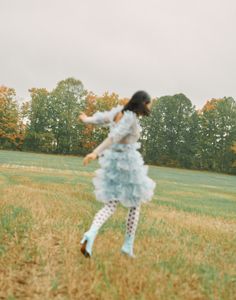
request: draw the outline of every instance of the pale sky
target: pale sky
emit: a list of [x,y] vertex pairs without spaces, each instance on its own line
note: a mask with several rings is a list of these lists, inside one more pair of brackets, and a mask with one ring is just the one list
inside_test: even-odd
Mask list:
[[199,108],[209,99],[227,96],[232,96],[236,101],[236,0],[98,0],[0,0],[0,34],[1,38],[0,55],[0,84],[15,88],[17,95],[20,99],[29,99],[28,89],[34,87],[52,89],[56,86],[57,82],[68,77],[74,77],[82,81],[86,89],[100,95],[106,91],[118,93],[122,97],[131,97],[134,92],[141,89],[146,91],[153,97],[159,97],[165,95],[171,95],[182,92]]

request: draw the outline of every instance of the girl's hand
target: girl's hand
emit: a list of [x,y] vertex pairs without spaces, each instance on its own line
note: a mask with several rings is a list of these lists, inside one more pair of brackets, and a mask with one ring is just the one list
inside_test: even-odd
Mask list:
[[90,161],[91,160],[95,160],[97,158],[97,154],[93,152],[88,154],[87,154],[83,160],[83,164],[84,166],[88,164]]
[[80,119],[83,123],[87,117],[87,116],[84,112],[80,112],[82,113],[79,115],[79,121]]

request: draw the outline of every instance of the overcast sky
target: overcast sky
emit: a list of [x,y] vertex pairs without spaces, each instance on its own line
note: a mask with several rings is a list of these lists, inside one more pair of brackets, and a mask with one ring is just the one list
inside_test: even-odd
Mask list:
[[0,32],[1,36],[0,57],[0,84],[15,88],[18,98],[29,98],[28,89],[32,87],[44,87],[50,90],[56,86],[57,82],[71,76],[82,81],[86,89],[100,95],[106,91],[118,93],[122,97],[131,97],[134,92],[141,89],[146,90],[153,98],[183,92],[198,109],[205,103],[207,99],[228,96],[236,97],[236,0],[96,0],[0,0]]

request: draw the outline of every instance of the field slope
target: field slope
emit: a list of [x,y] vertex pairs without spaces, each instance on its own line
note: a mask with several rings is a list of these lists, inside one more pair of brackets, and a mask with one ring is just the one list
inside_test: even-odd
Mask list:
[[99,167],[96,160],[84,168],[81,157],[37,154],[7,151],[0,151],[0,299],[118,299],[146,299],[150,300],[167,299],[207,299],[236,299],[236,177],[222,174],[149,166],[149,175],[158,183],[152,202],[142,206],[135,242],[134,250],[137,257],[134,260],[121,254],[120,249],[123,242],[127,209],[119,205],[116,212],[101,229],[94,245],[92,259],[86,259],[81,255],[79,243],[84,231],[88,229],[95,214],[103,204],[95,201],[92,183],[95,169]]

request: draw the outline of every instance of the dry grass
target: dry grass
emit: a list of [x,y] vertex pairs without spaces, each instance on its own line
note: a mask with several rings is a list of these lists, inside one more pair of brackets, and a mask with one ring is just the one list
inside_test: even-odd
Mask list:
[[[1,165],[0,240],[0,299],[129,299],[185,299],[189,300],[218,299],[236,299],[236,222],[234,218],[215,217],[159,205],[154,201],[142,207],[134,248],[137,258],[134,260],[121,254],[120,250],[123,240],[127,210],[120,205],[112,217],[102,228],[94,244],[92,259],[85,259],[80,252],[80,240],[84,232],[89,226],[95,213],[102,205],[94,200],[91,184],[92,172],[69,170],[58,170],[49,168],[8,165]],[[192,196],[191,192],[186,192],[187,196]],[[183,191],[177,192],[182,195]]]

